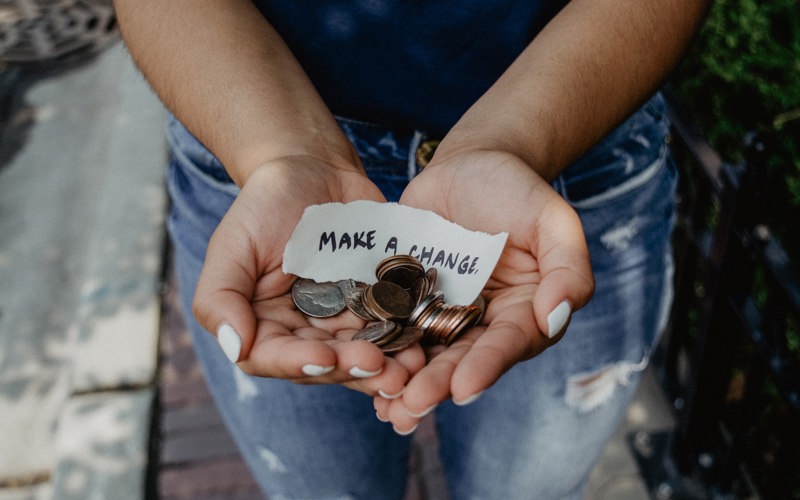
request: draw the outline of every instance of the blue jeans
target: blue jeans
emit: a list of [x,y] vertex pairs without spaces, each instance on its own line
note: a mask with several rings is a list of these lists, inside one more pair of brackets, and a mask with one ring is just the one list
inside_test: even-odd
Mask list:
[[[676,175],[665,140],[669,127],[658,95],[553,182],[553,187],[578,210],[587,238],[596,279],[596,294],[588,305],[574,314],[568,332],[558,344],[533,359],[516,365],[472,404],[461,408],[447,402],[438,406],[435,414],[444,471],[452,499],[546,499],[581,498],[589,471],[624,414],[672,300],[670,243]],[[261,488],[272,499],[402,499],[407,473],[410,438],[400,436],[375,417],[371,398],[339,386],[299,386],[287,381],[249,377],[228,361],[214,339],[193,320],[190,307],[208,239],[238,192],[215,157],[173,119],[167,128],[174,154],[169,168],[168,183],[173,203],[168,225],[174,245],[181,295],[194,344],[217,405]],[[411,177],[421,169],[415,159],[416,147],[426,139],[422,132],[394,130],[342,119],[339,124],[358,149],[369,175],[391,200],[396,200]]]

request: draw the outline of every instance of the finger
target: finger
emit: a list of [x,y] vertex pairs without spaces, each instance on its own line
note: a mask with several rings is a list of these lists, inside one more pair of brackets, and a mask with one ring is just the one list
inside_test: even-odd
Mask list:
[[[407,414],[412,417],[420,418],[430,413],[438,404],[451,396],[451,380],[457,367],[483,329],[481,326],[470,330],[456,342],[442,351],[430,360],[428,364],[415,374],[407,384],[402,398],[402,402]],[[394,421],[398,416],[392,413],[391,417]]]
[[427,363],[426,354],[422,347],[418,344],[413,345],[391,355],[391,357],[401,364],[408,372],[410,376],[413,376],[421,370]]
[[405,436],[411,434],[416,430],[424,416],[417,417],[412,415],[401,398],[392,400],[388,400],[388,407],[377,413],[380,420],[390,423],[397,434]]
[[391,404],[392,400],[378,396],[373,397],[373,405],[376,412],[376,416],[380,421],[385,422],[390,422],[388,415],[389,408]]
[[374,376],[363,379],[356,378],[343,384],[347,387],[364,393],[374,397],[379,397],[388,400],[392,400],[401,396],[410,377],[408,371],[398,362],[391,358],[387,358],[381,372]]
[[544,350],[555,342],[535,330],[531,331],[533,311],[530,302],[526,303],[519,303],[503,311],[502,317],[492,322],[480,335],[455,366],[451,378],[451,393],[454,402],[463,405],[472,402],[497,381],[506,371],[519,362],[530,358]]
[[233,363],[247,357],[251,348],[255,333],[256,319],[250,302],[257,278],[255,267],[255,256],[248,251],[246,243],[235,237],[221,225],[213,235],[207,248],[206,259],[200,275],[193,302],[193,313],[200,324],[207,330],[215,334],[225,354]]
[[[337,368],[337,352],[331,345],[331,336],[327,332],[308,326],[291,331],[283,324],[275,321],[261,320],[258,325],[258,331],[249,356],[238,363],[239,367],[247,373],[256,376],[300,380],[308,377],[323,377],[330,376]],[[338,381],[333,379],[325,382],[332,383]],[[320,384],[325,380],[320,378]]]
[[[576,213],[567,206],[563,206],[555,211],[551,211],[540,219],[536,247],[532,250],[537,257],[542,278],[533,299],[535,318],[538,329],[551,339],[563,333],[573,312],[587,303],[594,292],[594,282],[588,250],[580,221]],[[559,205],[567,204],[559,199],[552,202]]]
[[[399,396],[406,381],[426,364],[425,354],[421,347],[417,344],[387,356],[375,345],[365,340],[353,341],[352,337],[358,330],[342,330],[336,336],[341,342],[332,343],[331,347],[336,351],[340,372],[348,375],[338,382],[344,382],[352,379],[355,384],[360,380],[367,380],[369,384],[358,386],[359,390],[369,387],[373,388],[372,396],[380,390],[386,397]],[[388,365],[393,370],[402,370],[403,376],[402,381],[393,378],[391,383],[386,384],[379,381],[386,375],[384,371]],[[374,380],[378,375],[382,378]]]

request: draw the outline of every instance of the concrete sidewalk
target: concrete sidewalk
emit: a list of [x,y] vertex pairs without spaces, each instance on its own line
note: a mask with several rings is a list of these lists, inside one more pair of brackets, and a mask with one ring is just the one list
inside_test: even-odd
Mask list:
[[56,498],[144,498],[151,410],[155,392],[160,285],[166,200],[162,180],[166,147],[161,133],[164,111],[130,61],[119,42],[89,62],[37,81],[27,90],[23,107],[17,113],[32,122],[20,150],[0,170],[0,499]]
[[[33,123],[16,155],[0,167],[0,500],[60,498],[137,499],[153,496],[153,484],[147,484],[148,446],[156,387],[166,198],[162,181],[167,152],[162,133],[164,110],[134,67],[119,42],[85,64],[38,81],[27,91],[22,116]],[[648,495],[624,439],[629,430],[669,427],[669,413],[651,378],[647,377],[624,425],[591,476],[590,499],[641,499]],[[425,498],[439,500],[443,484],[433,457],[421,456]]]

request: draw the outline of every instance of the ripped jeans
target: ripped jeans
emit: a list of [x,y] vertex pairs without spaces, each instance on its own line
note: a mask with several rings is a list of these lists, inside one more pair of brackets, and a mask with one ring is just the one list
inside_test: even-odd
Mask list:
[[[589,304],[574,314],[567,333],[559,343],[533,359],[516,365],[472,404],[461,408],[445,401],[435,411],[442,463],[451,499],[580,499],[590,470],[622,418],[664,320],[671,298],[672,264],[670,246],[676,173],[665,145],[669,127],[658,95],[554,181],[552,186],[578,211],[586,233],[596,280],[596,294]],[[238,192],[217,160],[173,118],[167,128],[173,151],[167,180],[173,201],[169,222],[183,304],[194,344],[216,402],[257,482],[269,499],[401,499],[404,493],[411,438],[400,436],[375,417],[371,398],[339,386],[300,386],[287,381],[249,377],[228,361],[213,337],[191,318],[191,302],[209,237]],[[391,200],[396,200],[411,177],[422,168],[417,161],[417,148],[427,140],[422,132],[393,130],[342,119],[339,124],[358,149],[369,175]]]

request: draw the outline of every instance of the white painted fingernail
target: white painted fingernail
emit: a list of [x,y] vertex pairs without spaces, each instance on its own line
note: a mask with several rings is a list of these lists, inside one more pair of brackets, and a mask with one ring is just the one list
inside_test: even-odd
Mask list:
[[217,339],[223,351],[227,357],[232,363],[236,363],[239,359],[242,344],[241,339],[237,333],[231,325],[224,323],[219,328],[217,332]]
[[325,375],[333,371],[336,368],[333,366],[322,366],[311,364],[307,364],[302,367],[303,373],[309,376],[318,376]]
[[419,424],[416,424],[411,428],[405,431],[401,431],[399,430],[394,426],[393,425],[393,430],[398,434],[402,436],[406,436],[412,434],[417,428]]
[[399,393],[393,394],[388,394],[381,390],[378,390],[379,395],[384,398],[387,399],[395,399],[399,397],[403,394],[405,387],[398,392]]
[[374,376],[382,372],[382,367],[375,371],[367,371],[360,368],[354,365],[349,371],[350,375],[357,378],[368,378]]
[[409,415],[416,418],[421,418],[431,413],[437,406],[437,404],[434,404],[423,410],[422,412],[418,413],[414,413],[409,410],[406,410]]
[[456,401],[454,398],[452,402],[458,406],[464,406],[468,405],[476,400],[482,395],[484,391],[480,391],[460,401]]
[[389,422],[389,420],[387,419],[382,418],[378,412],[376,410],[376,416],[378,420],[385,423]]
[[548,337],[552,338],[562,331],[570,317],[571,311],[571,307],[567,301],[563,301],[554,308],[547,316],[548,330]]

